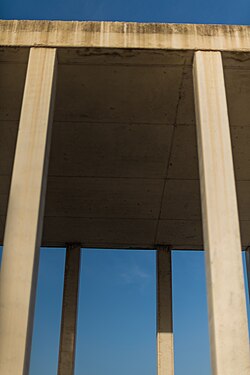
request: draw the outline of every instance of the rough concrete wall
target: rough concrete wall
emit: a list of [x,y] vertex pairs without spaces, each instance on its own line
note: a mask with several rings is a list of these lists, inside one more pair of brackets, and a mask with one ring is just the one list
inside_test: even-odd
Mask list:
[[91,22],[47,21],[0,21],[0,46],[37,46],[60,47],[93,47],[128,48],[151,48],[168,49],[217,50],[240,51],[250,51],[250,27],[244,26],[212,25],[178,24],[156,24],[112,22]]

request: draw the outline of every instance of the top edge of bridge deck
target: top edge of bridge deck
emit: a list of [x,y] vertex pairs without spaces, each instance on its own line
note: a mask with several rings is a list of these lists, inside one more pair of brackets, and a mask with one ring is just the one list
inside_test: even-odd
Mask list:
[[68,21],[24,20],[0,20],[0,46],[5,47],[47,47],[51,48],[56,47],[69,47],[120,48],[157,49],[182,50],[211,50],[245,52],[250,52],[250,27],[239,25],[216,25],[194,24],[175,24],[120,22]]

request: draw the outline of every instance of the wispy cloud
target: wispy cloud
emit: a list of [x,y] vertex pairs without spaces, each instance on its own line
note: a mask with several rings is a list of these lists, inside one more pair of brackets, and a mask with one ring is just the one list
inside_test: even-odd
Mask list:
[[138,264],[134,262],[130,264],[126,264],[126,268],[125,269],[125,264],[122,268],[119,275],[120,277],[121,283],[125,285],[130,285],[134,287],[138,287],[141,293],[151,280],[152,275],[145,268]]
[[121,277],[125,283],[130,284],[136,283],[136,282],[144,280],[144,281],[149,279],[150,277],[150,275],[144,270],[138,266],[139,265],[134,264],[127,269],[122,272],[121,273]]

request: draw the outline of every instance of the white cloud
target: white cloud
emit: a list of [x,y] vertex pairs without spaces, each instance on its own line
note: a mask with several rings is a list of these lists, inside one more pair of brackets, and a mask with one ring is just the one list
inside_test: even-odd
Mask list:
[[137,264],[133,263],[135,264],[127,265],[126,269],[123,268],[123,269],[120,274],[120,276],[124,284],[145,284],[151,277],[151,276],[147,271]]

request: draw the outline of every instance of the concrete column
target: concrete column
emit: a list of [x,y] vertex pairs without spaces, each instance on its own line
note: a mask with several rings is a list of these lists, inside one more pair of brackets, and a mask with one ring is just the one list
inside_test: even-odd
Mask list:
[[28,375],[29,368],[36,286],[43,218],[49,153],[55,81],[56,49],[31,48],[30,52],[20,120],[10,192],[4,241],[4,246],[0,279],[0,375]]
[[157,375],[174,375],[174,360],[173,337],[172,305],[172,283],[171,260],[171,251],[166,249],[157,250]]
[[242,258],[235,184],[229,125],[224,80],[222,61],[220,52],[203,52],[199,51],[195,53],[193,69],[198,147],[203,227],[204,246],[206,253],[206,265],[209,317],[212,367],[213,375],[250,375],[250,362],[246,303],[244,287]]
[[75,355],[76,334],[77,328],[77,317],[78,295],[78,291],[80,267],[80,260],[81,250],[79,245],[68,245],[66,253],[65,273],[64,280],[64,287],[62,311],[61,329],[60,346],[59,354],[58,375],[74,375]]
[[246,250],[246,265],[247,275],[248,285],[249,301],[250,303],[250,250],[249,246]]

